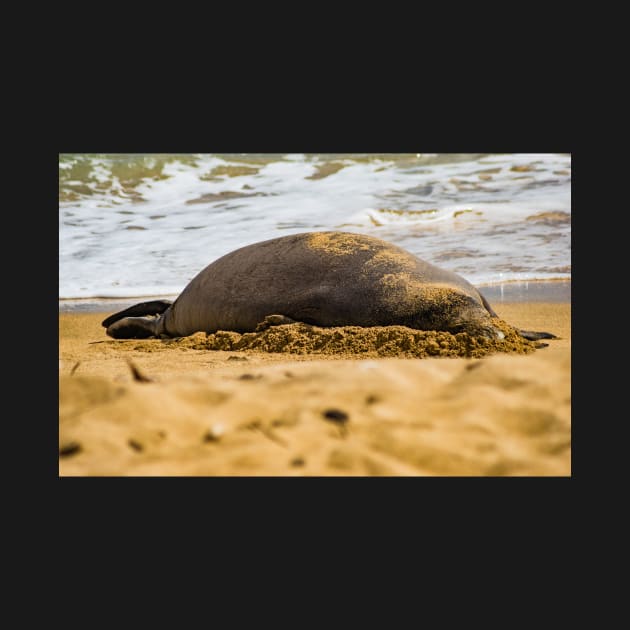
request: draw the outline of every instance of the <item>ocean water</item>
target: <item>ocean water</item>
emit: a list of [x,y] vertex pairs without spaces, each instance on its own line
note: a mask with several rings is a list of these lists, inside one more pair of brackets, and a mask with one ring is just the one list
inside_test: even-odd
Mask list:
[[59,156],[59,298],[125,298],[147,296],[176,296],[203,267],[234,249],[258,241],[299,232],[323,230],[338,230],[368,234],[390,241],[439,266],[459,273],[476,286],[571,278],[571,155],[565,154],[157,154],[63,154]]

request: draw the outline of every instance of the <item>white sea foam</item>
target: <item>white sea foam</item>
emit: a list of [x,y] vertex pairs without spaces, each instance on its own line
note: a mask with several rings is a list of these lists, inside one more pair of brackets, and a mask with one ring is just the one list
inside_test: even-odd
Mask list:
[[[471,159],[426,155],[360,160],[352,156],[310,156],[295,154],[263,157],[202,155],[188,156],[60,156],[59,248],[59,294],[60,298],[115,297],[176,294],[206,265],[229,251],[253,242],[304,231],[341,229],[369,234],[391,241],[436,264],[462,274],[473,283],[570,277],[571,157],[555,154],[488,155]],[[259,170],[234,176],[225,174],[207,179],[214,168],[248,166]],[[319,169],[331,161],[344,167],[322,178]],[[134,166],[133,175],[113,168],[114,163]],[[154,169],[162,162],[159,177]]]

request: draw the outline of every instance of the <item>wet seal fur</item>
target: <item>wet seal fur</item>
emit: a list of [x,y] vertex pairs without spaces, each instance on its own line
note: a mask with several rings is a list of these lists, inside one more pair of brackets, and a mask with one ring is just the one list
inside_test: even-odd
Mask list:
[[[479,291],[458,274],[439,268],[388,242],[366,235],[333,231],[296,234],[264,241],[240,248],[214,261],[193,278],[174,302],[163,300],[140,303],[110,316],[101,323],[112,338],[182,337],[198,332],[213,333],[219,330],[243,333],[261,331],[271,326],[300,322],[322,327],[355,326],[401,326],[428,331],[465,332],[473,336],[503,338],[504,334],[496,324],[497,315]],[[516,330],[529,341],[556,337],[550,333]]]

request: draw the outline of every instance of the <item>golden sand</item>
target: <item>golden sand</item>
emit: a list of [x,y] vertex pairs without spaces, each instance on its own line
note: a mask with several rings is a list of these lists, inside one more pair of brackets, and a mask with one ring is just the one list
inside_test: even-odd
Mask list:
[[[106,314],[60,314],[59,445],[59,475],[305,475],[309,476],[386,475],[571,475],[571,363],[570,304],[493,304],[498,314],[513,325],[532,330],[547,330],[560,336],[546,347],[524,354],[499,352],[478,358],[436,356],[429,358],[394,358],[362,352],[351,354],[298,354],[266,352],[258,348],[231,350],[196,349],[187,345],[201,340],[199,335],[165,344],[160,340],[116,341],[106,337],[100,322]],[[398,343],[409,334],[405,328],[379,347]],[[272,328],[256,338],[271,341],[273,334],[287,334]],[[147,353],[147,346],[161,348]]]
[[375,245],[382,245],[382,242],[378,239],[371,237],[349,233],[335,232],[313,232],[309,236],[306,242],[307,246],[313,250],[319,250],[329,254],[340,256],[351,255],[355,254],[360,250],[370,250]]
[[415,257],[401,249],[388,248],[384,248],[377,251],[364,265],[365,271],[369,272],[373,269],[385,268],[390,266],[398,270],[407,270],[412,271],[416,269],[417,261]]

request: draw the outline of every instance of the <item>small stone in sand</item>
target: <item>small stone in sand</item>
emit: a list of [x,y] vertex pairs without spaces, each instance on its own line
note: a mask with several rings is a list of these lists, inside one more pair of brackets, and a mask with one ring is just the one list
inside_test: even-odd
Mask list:
[[328,409],[322,414],[326,420],[336,423],[339,427],[341,436],[345,437],[347,433],[347,424],[349,417],[347,413],[339,409]]
[[65,457],[69,456],[74,455],[81,451],[82,449],[81,445],[77,442],[73,441],[67,443],[60,447],[59,452],[59,457]]
[[135,364],[129,359],[127,359],[127,363],[132,373],[133,378],[135,381],[147,383],[154,381],[150,378],[141,373]]
[[137,452],[141,452],[144,448],[142,444],[137,441],[133,439],[129,439],[128,442],[129,447],[136,451]]
[[210,430],[205,433],[202,439],[205,442],[218,442],[225,431],[223,424],[215,424]]
[[239,376],[239,380],[255,380],[261,378],[261,375],[256,375],[248,373],[246,373]]
[[342,410],[336,409],[329,409],[325,411],[324,410],[323,414],[326,419],[336,422],[343,423],[348,420],[348,414]]

